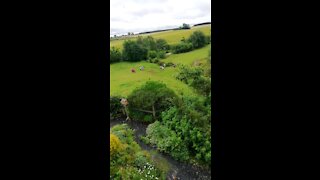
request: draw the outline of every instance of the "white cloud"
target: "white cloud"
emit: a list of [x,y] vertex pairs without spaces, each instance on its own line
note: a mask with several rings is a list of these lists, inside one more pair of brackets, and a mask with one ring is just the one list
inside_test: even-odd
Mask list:
[[211,22],[211,0],[110,0],[110,16],[111,14],[110,23],[110,34],[124,34],[128,32],[138,32],[151,30],[155,30],[163,28],[177,27],[185,23],[192,24],[206,22]]

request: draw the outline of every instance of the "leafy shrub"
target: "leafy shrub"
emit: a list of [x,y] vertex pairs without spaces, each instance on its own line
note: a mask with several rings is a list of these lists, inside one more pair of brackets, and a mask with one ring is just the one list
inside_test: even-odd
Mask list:
[[149,122],[147,123],[153,122],[153,119],[151,115],[145,115],[143,121],[145,122]]
[[156,42],[157,50],[160,51],[165,51],[170,50],[170,45],[163,39],[157,39]]
[[195,49],[203,47],[207,44],[207,40],[206,37],[203,32],[199,31],[196,31],[192,33],[188,40],[188,42],[192,43],[192,44]]
[[110,153],[111,157],[120,152],[121,151],[123,146],[118,137],[113,134],[110,133]]
[[157,47],[156,42],[152,36],[143,37],[139,36],[136,41],[139,45],[149,50],[150,51],[157,51]]
[[123,56],[124,60],[134,62],[144,60],[146,60],[148,56],[148,49],[139,44],[135,41],[127,40],[129,41],[125,41],[123,45]]
[[200,94],[207,96],[211,93],[211,79],[209,78],[205,78],[204,76],[200,76],[196,78],[195,78],[190,85],[192,87]]
[[148,140],[149,138],[149,143],[156,145],[158,150],[171,154],[173,158],[180,160],[185,161],[189,159],[189,153],[187,147],[183,142],[181,138],[173,131],[169,129],[165,126],[161,125],[159,121],[157,121],[148,126],[146,132]]
[[148,55],[149,59],[153,59],[157,57],[157,52],[153,50],[150,50],[148,53]]
[[166,55],[165,51],[158,51],[157,56],[158,58],[163,59],[167,56]]
[[156,56],[156,58],[151,59],[150,58],[148,62],[153,63],[158,63],[159,61],[159,60]]
[[177,97],[173,90],[169,89],[165,84],[159,82],[153,81],[147,81],[145,84],[140,87],[136,89],[130,94],[128,98],[129,104],[129,111],[131,115],[132,118],[138,120],[142,120],[144,116],[135,116],[137,115],[136,111],[149,115],[153,114],[155,118],[163,111],[167,109],[173,104],[173,100]]
[[117,125],[111,128],[110,139],[110,155],[112,155],[110,161],[110,179],[146,179],[144,178],[153,179],[165,179],[165,173],[156,166],[154,166],[151,162],[150,154],[146,151],[142,151],[140,147],[133,139],[133,130],[129,128],[127,124]]
[[179,106],[172,107],[168,110],[163,112],[161,117],[161,121],[162,125],[175,132],[176,132],[183,141],[183,142],[188,148],[188,152],[200,162],[202,162],[208,165],[211,165],[211,104],[208,104],[206,100],[208,98],[192,97],[183,97],[182,103],[179,104]]
[[118,96],[113,96],[111,97],[110,98],[110,112],[113,117],[120,116],[121,114],[122,105],[121,105],[120,101],[120,97]]
[[169,61],[166,65],[166,67],[169,67],[174,66],[174,63],[170,62]]
[[122,59],[122,55],[119,49],[118,49],[114,47],[113,46],[110,50],[110,63],[120,62]]
[[192,43],[183,42],[178,44],[174,46],[173,47],[173,53],[177,53],[175,54],[188,52],[192,50],[193,50],[193,46]]
[[194,68],[189,67],[184,65],[180,65],[182,66],[179,66],[179,72],[177,73],[176,78],[177,79],[189,85],[193,88],[200,94],[206,96],[208,96],[210,93],[211,95],[211,78],[209,78],[204,76],[205,74],[203,69],[198,67]]
[[111,128],[111,133],[112,133],[118,137],[121,141],[121,142],[131,145],[133,142],[134,144],[134,133],[132,129],[131,130],[127,124],[120,124],[122,125],[117,125]]

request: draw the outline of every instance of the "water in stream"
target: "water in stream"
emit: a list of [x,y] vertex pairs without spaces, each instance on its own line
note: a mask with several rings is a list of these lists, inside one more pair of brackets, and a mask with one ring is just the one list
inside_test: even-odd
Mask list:
[[[170,166],[170,170],[168,174],[167,179],[173,179],[173,175],[174,177],[175,175],[176,179],[184,180],[206,180],[211,179],[211,170],[203,169],[193,165],[177,161],[168,155],[162,153],[158,153],[154,156],[160,156],[157,158],[162,158],[166,160],[169,164]],[[131,128],[135,130],[135,140],[141,147],[141,148],[150,152],[156,149],[142,142],[139,137],[145,135],[147,126],[146,124],[143,124],[136,121],[126,121],[123,119],[115,119],[110,121],[110,128],[114,126],[115,125],[124,123],[128,124]]]

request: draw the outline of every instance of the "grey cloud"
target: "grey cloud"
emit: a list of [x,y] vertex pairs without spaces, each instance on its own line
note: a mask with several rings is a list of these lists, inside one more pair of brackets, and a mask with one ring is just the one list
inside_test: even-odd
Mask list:
[[158,8],[154,8],[150,9],[151,8],[144,8],[146,9],[142,9],[137,11],[133,11],[131,14],[135,16],[144,16],[150,14],[164,13],[165,11],[162,9]]

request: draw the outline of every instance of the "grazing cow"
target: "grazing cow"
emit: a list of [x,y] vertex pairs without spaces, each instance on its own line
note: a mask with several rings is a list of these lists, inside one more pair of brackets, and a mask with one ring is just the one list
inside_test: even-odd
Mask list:
[[135,69],[132,68],[131,71],[133,73],[135,73]]
[[141,72],[142,71],[144,70],[144,66],[140,66],[139,68]]
[[164,70],[164,67],[162,66],[160,66],[160,69]]

